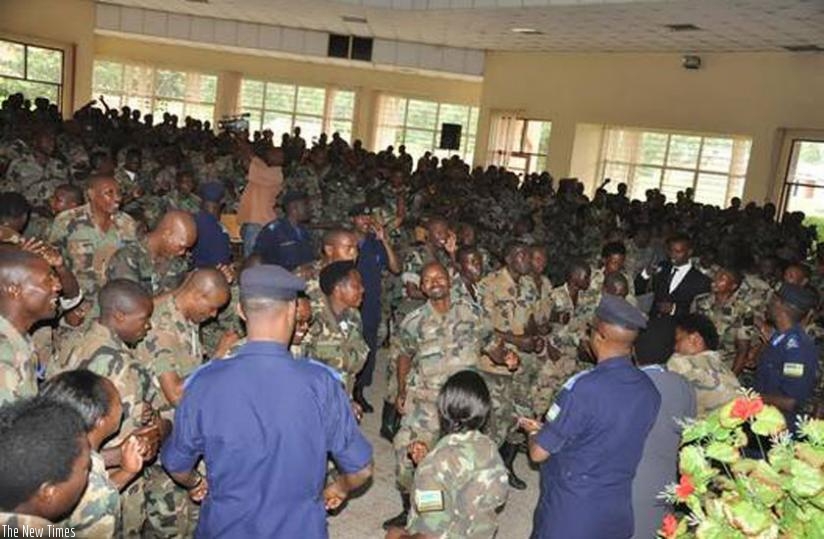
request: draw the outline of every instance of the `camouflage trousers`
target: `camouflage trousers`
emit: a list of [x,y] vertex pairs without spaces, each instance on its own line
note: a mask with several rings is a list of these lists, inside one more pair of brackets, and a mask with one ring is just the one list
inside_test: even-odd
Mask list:
[[143,536],[155,539],[165,538],[186,538],[193,537],[199,515],[199,506],[191,501],[186,490],[176,484],[168,475],[158,463],[148,468],[145,486],[145,501],[147,518]]
[[516,414],[512,395],[513,391],[513,376],[481,372],[489,390],[492,404],[491,414],[484,432],[499,446],[503,444],[511,433],[517,430]]
[[437,406],[437,391],[431,390],[423,394],[411,388],[407,398],[406,407],[407,411],[402,418],[400,428],[393,441],[396,459],[396,482],[399,490],[403,493],[409,493],[413,486],[415,466],[408,455],[408,445],[415,441],[424,442],[431,451],[439,437],[440,427]]
[[[531,417],[535,414],[536,384],[540,368],[539,357],[533,354],[520,353],[520,367],[514,373],[512,377],[511,397],[514,414],[518,416]],[[526,435],[520,430],[513,428],[507,433],[507,441],[513,443],[519,443],[526,441]]]
[[562,355],[556,362],[549,358],[540,366],[535,386],[534,413],[539,416],[545,414],[548,409],[565,382],[572,376],[585,368],[576,359],[574,350],[562,350]]
[[145,503],[144,480],[140,475],[136,480],[123,491],[120,496],[121,502],[122,524],[123,537],[141,537],[142,528],[146,518]]

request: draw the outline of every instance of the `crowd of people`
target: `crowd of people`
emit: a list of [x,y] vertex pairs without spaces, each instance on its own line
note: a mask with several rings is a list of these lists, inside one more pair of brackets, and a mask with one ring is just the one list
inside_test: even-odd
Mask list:
[[521,453],[540,466],[541,482],[533,538],[651,538],[668,507],[656,496],[676,478],[678,437],[684,418],[703,418],[749,387],[783,412],[791,431],[799,414],[824,416],[819,343],[824,337],[819,320],[824,254],[799,211],[776,218],[776,207],[732,200],[726,209],[698,203],[689,188],[670,201],[658,189],[631,201],[625,185],[603,181],[590,199],[577,179],[554,180],[547,172],[518,175],[501,167],[472,168],[457,157],[410,156],[403,146],[372,152],[335,134],[307,143],[297,127],[276,144],[270,131],[249,133],[231,126],[216,133],[208,122],[109,108],[101,97],[64,121],[53,103],[14,94],[0,108],[0,458],[0,524],[72,531],[82,537],[326,537],[326,514],[342,510],[348,496],[364,493],[373,472],[372,448],[357,424],[375,409],[366,396],[375,376],[386,376],[380,432],[395,452],[395,477],[401,503],[376,534],[392,538],[509,538],[497,521],[510,489],[528,488],[513,466]]

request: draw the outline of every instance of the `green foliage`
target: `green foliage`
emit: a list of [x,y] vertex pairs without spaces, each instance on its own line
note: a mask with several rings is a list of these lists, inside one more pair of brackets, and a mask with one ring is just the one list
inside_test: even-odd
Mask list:
[[[663,495],[681,511],[681,518],[667,514],[658,536],[667,539],[758,539],[801,538],[824,539],[824,420],[802,419],[796,439],[787,433],[783,416],[777,408],[763,404],[759,396],[750,392],[721,408],[703,420],[686,423],[683,433],[679,462],[680,482],[667,488]],[[741,449],[748,444],[742,425],[748,422],[750,430],[771,437],[772,447],[764,459],[745,458]]]

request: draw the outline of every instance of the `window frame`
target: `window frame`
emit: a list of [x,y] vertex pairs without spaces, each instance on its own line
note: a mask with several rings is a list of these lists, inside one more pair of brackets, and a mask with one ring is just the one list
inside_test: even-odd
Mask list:
[[[9,79],[24,82],[29,82],[57,87],[57,98],[54,104],[58,106],[58,111],[62,112],[63,108],[63,102],[65,97],[64,88],[66,84],[67,66],[67,51],[60,47],[53,45],[42,44],[29,41],[25,41],[19,38],[0,36],[0,41],[11,43],[23,46],[23,77],[20,77],[12,75],[0,74],[0,79]],[[29,52],[30,47],[58,52],[60,55],[60,67],[59,82],[47,81],[28,78]],[[34,100],[37,96],[26,96],[27,99]]]

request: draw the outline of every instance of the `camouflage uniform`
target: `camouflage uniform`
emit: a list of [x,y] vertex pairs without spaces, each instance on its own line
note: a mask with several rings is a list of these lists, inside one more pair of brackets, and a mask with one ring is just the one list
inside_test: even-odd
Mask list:
[[[49,526],[54,530],[54,524],[43,518],[31,515],[6,512],[0,512],[0,530],[44,530],[42,537],[48,537]],[[15,535],[8,534],[8,537],[14,537]],[[24,537],[21,531],[19,537]]]
[[[602,291],[606,274],[603,268],[591,268],[591,281],[590,288],[587,290],[600,294]],[[626,272],[622,272],[628,284],[628,293],[625,299],[632,304],[635,305],[634,289],[634,281]]]
[[481,354],[494,340],[494,331],[479,305],[465,301],[453,300],[447,313],[440,314],[428,302],[404,318],[399,329],[397,354],[411,358],[411,368],[407,381],[406,412],[402,419],[400,428],[393,442],[396,453],[397,481],[401,492],[410,492],[414,467],[407,454],[408,445],[414,441],[420,441],[433,448],[439,434],[437,399],[441,387],[451,375],[462,370],[477,368]]
[[569,322],[564,325],[559,322],[553,324],[548,343],[560,352],[560,356],[557,360],[547,359],[541,366],[536,386],[535,411],[542,415],[553,401],[557,393],[568,378],[577,372],[588,367],[578,360],[578,351],[581,341],[587,334],[588,324],[592,321],[598,302],[598,293],[591,289],[579,291],[577,305],[573,303],[568,284],[554,288],[550,297],[552,313],[561,316],[568,312]]
[[237,313],[237,307],[239,303],[239,287],[237,280],[230,286],[230,299],[228,304],[218,312],[217,317],[209,320],[200,327],[200,334],[201,340],[206,357],[211,358],[215,357],[220,339],[228,332],[236,332],[239,336],[244,337],[246,333],[244,324]]
[[339,320],[329,308],[328,301],[324,298],[322,310],[315,318],[303,343],[306,355],[328,365],[340,373],[348,394],[351,394],[354,387],[355,378],[366,362],[369,350],[362,334],[362,324],[360,314],[357,309],[348,309],[342,313]]
[[[89,203],[76,208],[65,211],[56,216],[49,233],[48,242],[58,248],[68,269],[75,275],[86,300],[96,304],[97,292],[106,281],[105,270],[110,257],[120,248],[129,242],[136,242],[136,224],[132,218],[120,211],[113,216],[110,228],[105,232],[98,229],[93,221]],[[90,312],[91,317],[97,314],[95,307]]]
[[73,530],[77,537],[100,538],[121,537],[121,509],[119,491],[109,478],[102,455],[93,449],[90,454],[91,460],[91,469],[89,474],[87,487],[80,500],[70,516],[57,525]]
[[536,290],[537,294],[536,305],[534,310],[535,320],[537,324],[543,325],[548,324],[552,313],[553,305],[552,295],[554,288],[552,282],[544,275],[540,275],[540,286],[538,286],[537,276],[532,276],[536,284]]
[[15,186],[15,190],[19,192],[34,206],[44,205],[51,197],[56,187],[69,181],[69,171],[63,161],[49,156],[44,165],[39,164],[33,153],[29,153],[11,162],[6,173],[6,183],[11,186]]
[[694,298],[691,311],[708,317],[714,324],[718,333],[722,360],[726,363],[728,367],[732,369],[736,354],[736,342],[741,341],[750,341],[758,338],[757,331],[754,327],[754,314],[749,305],[742,301],[737,291],[722,305],[717,304],[713,292],[702,294]]
[[30,397],[37,394],[36,366],[33,356],[32,346],[28,337],[19,333],[17,329],[6,319],[0,315],[0,404],[11,402],[21,398]]
[[[421,462],[415,474],[413,503],[407,528],[410,533],[419,533],[438,538],[491,539],[496,535],[498,518],[497,509],[506,502],[508,495],[508,475],[497,449],[491,439],[477,431],[444,436]],[[434,499],[436,503],[427,503]]]
[[675,353],[668,361],[666,366],[669,371],[680,374],[685,377],[696,390],[697,402],[697,418],[702,419],[710,413],[738,396],[741,387],[735,375],[722,359],[718,351],[707,350],[698,354],[689,356]]
[[107,281],[119,278],[124,278],[137,282],[148,292],[153,295],[159,295],[177,288],[182,282],[189,267],[188,257],[173,257],[167,260],[156,261],[152,259],[145,239],[140,241],[132,242],[117,250],[109,260],[106,269],[106,277]]
[[[531,408],[529,395],[537,372],[537,359],[531,354],[518,353],[522,364],[513,376],[506,366],[496,365],[487,357],[482,358],[480,366],[489,387],[493,405],[493,409],[488,426],[490,437],[501,445],[510,434],[517,434],[514,419],[516,413],[528,414],[527,408]],[[517,283],[505,266],[482,279],[478,285],[478,295],[486,316],[495,330],[505,333],[510,332],[517,336],[524,335],[530,316],[534,313],[537,298],[537,289],[532,278],[524,275]]]
[[[118,434],[107,442],[105,447],[115,447],[121,444],[132,431],[143,426],[141,414],[145,403],[150,403],[156,399],[156,393],[151,383],[150,375],[146,367],[137,361],[134,353],[112,330],[98,322],[94,322],[85,333],[75,332],[82,337],[77,340],[69,355],[68,369],[85,368],[109,379],[115,386],[120,394],[123,408],[123,420]],[[122,494],[123,534],[127,536],[139,536],[146,515],[144,501],[144,483],[141,477],[130,484]]]
[[[176,305],[174,295],[169,295],[157,303],[151,321],[152,327],[147,336],[138,346],[138,353],[145,365],[150,365],[152,380],[159,394],[156,407],[168,419],[173,415],[173,407],[163,396],[159,380],[161,375],[168,372],[174,372],[183,380],[202,364],[202,357],[198,335],[198,325],[185,318]],[[145,533],[152,537],[186,537],[192,534],[197,523],[198,507],[190,501],[186,490],[176,485],[158,463],[146,469],[145,496],[147,516]]]
[[764,314],[774,291],[773,287],[769,283],[757,276],[752,274],[745,274],[738,291],[738,295],[743,303],[749,306],[753,313],[760,315]]
[[199,212],[202,200],[199,196],[193,193],[190,193],[186,195],[182,194],[177,191],[174,191],[168,195],[168,205],[170,209],[176,209],[195,214]]
[[330,219],[324,219],[323,210],[323,199],[321,189],[321,181],[329,172],[329,166],[319,173],[312,167],[307,165],[296,168],[295,172],[287,176],[285,180],[286,190],[299,190],[305,192],[308,197],[312,222],[318,222]]
[[824,373],[824,343],[824,328],[814,322],[808,324],[805,328],[806,332],[814,341],[818,351],[819,375],[817,382],[812,395],[808,400],[805,409],[805,413],[818,418],[824,418]]

